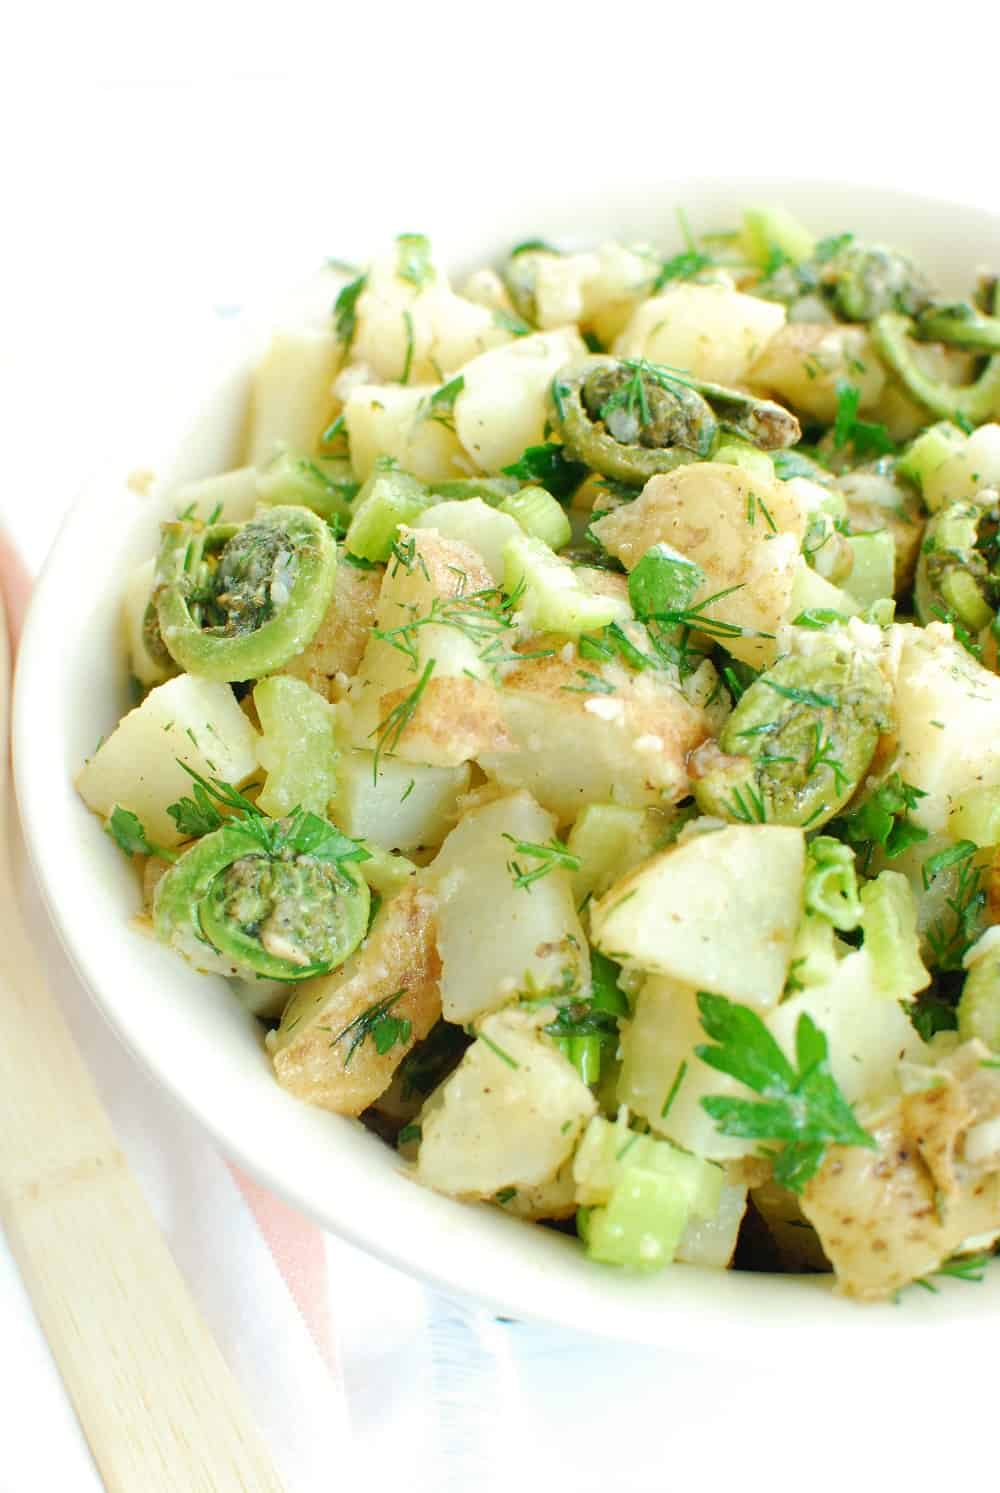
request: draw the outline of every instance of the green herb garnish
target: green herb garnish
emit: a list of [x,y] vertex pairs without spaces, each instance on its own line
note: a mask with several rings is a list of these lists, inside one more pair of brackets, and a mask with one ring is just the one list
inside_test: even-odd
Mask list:
[[829,1068],[827,1039],[805,1011],[800,1015],[795,1035],[796,1067],[792,1065],[755,1010],[702,991],[697,996],[702,1025],[716,1045],[700,1045],[694,1050],[701,1060],[763,1096],[759,1101],[725,1096],[707,1096],[700,1101],[723,1135],[784,1143],[774,1160],[774,1181],[798,1194],[819,1168],[830,1145],[848,1145],[876,1149],[876,1141],[858,1123]]
[[580,858],[573,854],[563,842],[554,837],[544,845],[520,840],[505,832],[503,837],[512,843],[517,854],[536,860],[536,866],[526,870],[513,859],[507,865],[516,889],[530,889],[531,885],[559,867],[575,872],[580,870]]

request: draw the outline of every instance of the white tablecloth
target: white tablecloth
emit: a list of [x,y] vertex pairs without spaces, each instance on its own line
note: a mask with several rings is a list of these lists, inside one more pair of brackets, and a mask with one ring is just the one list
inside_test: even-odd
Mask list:
[[[624,10],[514,5],[488,11],[454,5],[317,15],[312,7],[269,8],[267,30],[256,33],[243,6],[40,8],[19,20],[0,109],[8,172],[0,266],[4,431],[0,518],[36,567],[80,479],[122,427],[175,388],[187,332],[215,309],[257,298],[336,247],[338,223],[362,214],[404,227],[433,227],[435,201],[500,193],[516,203],[519,180],[551,182],[652,169],[859,178],[999,204],[990,78],[997,22],[953,5],[924,37],[918,20],[868,7],[677,10],[638,4]],[[576,1492],[789,1484],[874,1487],[882,1477],[909,1488],[972,1485],[993,1395],[988,1332],[981,1363],[941,1363],[929,1341],[923,1363],[860,1363],[817,1342],[815,1357],[757,1373],[508,1322],[456,1306],[332,1239],[327,1244],[340,1379],[329,1376],[225,1166],[191,1123],[133,1067],[53,949],[51,960],[67,1011],[101,1084],[132,1161],[200,1301],[264,1425],[292,1493],[353,1486],[421,1491],[567,1486]],[[2,1493],[98,1489],[99,1483],[9,1258],[0,1245]]]

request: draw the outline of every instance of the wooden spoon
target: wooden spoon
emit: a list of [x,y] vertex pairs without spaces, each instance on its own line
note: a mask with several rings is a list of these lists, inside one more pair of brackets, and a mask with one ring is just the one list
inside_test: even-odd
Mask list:
[[12,803],[9,769],[10,670],[6,612],[0,595],[0,1154],[0,1219],[107,1489],[119,1493],[281,1493],[281,1484],[235,1381],[189,1293],[115,1138],[111,1123],[49,988],[22,920],[11,861]]

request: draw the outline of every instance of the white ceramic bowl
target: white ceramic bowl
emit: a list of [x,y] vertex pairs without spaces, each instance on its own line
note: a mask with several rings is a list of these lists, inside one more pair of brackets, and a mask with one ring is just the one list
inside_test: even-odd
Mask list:
[[[73,773],[127,707],[126,668],[118,638],[119,590],[131,566],[154,552],[167,497],[140,497],[126,484],[134,443],[108,419],[107,448],[128,451],[88,484],[60,534],[35,593],[19,663],[14,726],[17,787],[29,848],[59,934],[101,1010],[136,1056],[248,1171],[331,1230],[385,1260],[453,1292],[483,1300],[509,1316],[544,1320],[638,1342],[752,1358],[787,1352],[789,1335],[849,1335],[856,1353],[859,1332],[903,1345],[926,1326],[963,1335],[1000,1302],[1000,1264],[982,1287],[945,1281],[940,1295],[909,1290],[900,1305],[860,1308],[834,1296],[827,1279],[761,1276],[681,1266],[641,1279],[589,1263],[572,1241],[554,1232],[522,1225],[493,1208],[462,1206],[407,1181],[393,1152],[357,1123],[307,1107],[283,1092],[272,1078],[258,1027],[220,980],[194,974],[174,954],[128,928],[139,899],[131,868],[72,790]],[[563,243],[645,238],[676,248],[675,205],[682,204],[696,229],[727,226],[746,202],[783,203],[821,234],[846,229],[908,249],[945,290],[960,290],[980,263],[1000,264],[1000,220],[981,210],[866,188],[736,179],[706,183],[656,182],[512,206],[492,221],[465,222],[459,203],[453,220],[422,225],[433,234],[442,262],[458,269],[489,261],[513,240],[534,232]],[[222,346],[191,347],[191,392],[184,408],[163,419],[142,459],[167,485],[224,469],[237,459],[250,366],[277,314],[273,306],[266,315],[239,319]],[[362,261],[373,246],[359,237],[336,250]]]

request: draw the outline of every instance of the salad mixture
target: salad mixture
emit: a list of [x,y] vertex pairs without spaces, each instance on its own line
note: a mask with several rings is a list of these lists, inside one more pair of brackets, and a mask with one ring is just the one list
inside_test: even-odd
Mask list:
[[783,211],[748,211],[732,232],[685,236],[679,253],[613,243],[573,253],[533,239],[453,288],[423,235],[403,234],[363,271],[333,262],[323,272],[323,314],[277,330],[253,377],[243,466],[182,488],[158,549],[127,581],[123,621],[138,700],[79,772],[79,792],[142,872],[145,928],[202,972],[221,974],[262,1022],[276,1081],[306,1102],[365,1121],[426,1187],[572,1233],[595,1263],[648,1270],[671,1264],[834,1272],[845,1293],[877,1299],[941,1273],[979,1279],[1000,1229],[1000,281],[984,273],[963,302],[946,301],[905,254],[844,232],[821,240]]

